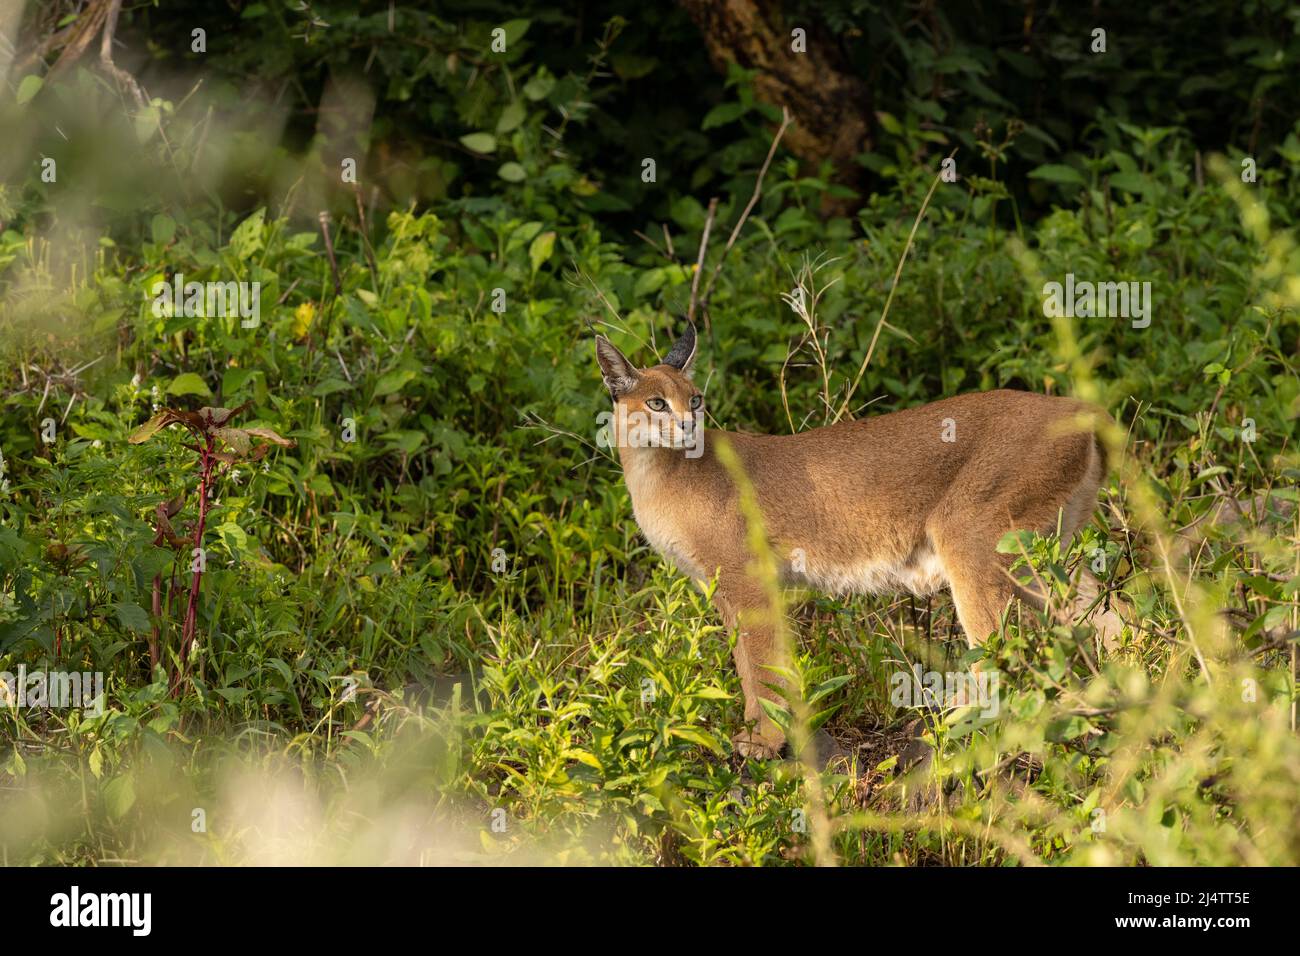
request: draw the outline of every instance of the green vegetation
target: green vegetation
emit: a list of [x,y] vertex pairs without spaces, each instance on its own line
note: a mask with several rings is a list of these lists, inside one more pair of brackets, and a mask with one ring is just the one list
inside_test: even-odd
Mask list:
[[[1087,130],[1059,138],[1033,114],[1030,72],[983,111],[936,94],[937,74],[975,82],[992,41],[975,32],[937,62],[932,33],[875,31],[901,84],[881,97],[867,193],[851,215],[829,214],[847,191],[780,148],[725,263],[722,252],[753,191],[781,111],[756,99],[748,70],[715,78],[679,12],[649,24],[613,4],[596,23],[526,4],[443,18],[366,3],[360,15],[266,3],[242,8],[255,42],[212,28],[207,60],[189,54],[189,12],[138,10],[118,34],[153,58],[136,72],[153,97],[141,105],[90,64],[39,84],[11,76],[0,96],[0,135],[19,148],[0,165],[0,670],[103,672],[104,711],[0,706],[0,859],[6,863],[487,861],[742,864],[808,863],[818,836],[841,864],[1300,864],[1296,643],[1300,628],[1300,522],[1296,511],[1300,401],[1300,129],[1293,92],[1266,80],[1294,67],[1296,44],[1268,39],[1285,14],[1260,5],[1253,54],[1220,75],[1216,94],[1257,110],[1218,142],[1200,111],[1115,87],[1087,102]],[[1109,599],[1132,619],[1118,650],[1104,650],[1090,628],[1018,611],[986,652],[1001,672],[1001,712],[925,712],[891,703],[891,676],[910,667],[951,671],[967,654],[948,599],[788,597],[800,676],[819,721],[851,756],[810,784],[797,762],[744,762],[730,752],[742,713],[728,635],[702,596],[639,538],[616,461],[598,444],[596,416],[607,407],[590,336],[599,327],[636,360],[666,349],[687,310],[710,197],[719,196],[700,287],[723,262],[701,325],[700,379],[718,426],[774,432],[818,426],[849,393],[859,416],[1001,385],[1098,399],[1123,427],[1094,525],[1081,541],[1025,540],[1025,561],[1063,589],[1067,567],[1103,552]],[[1152,320],[1044,317],[1043,284],[1070,274],[1099,281],[1150,281]],[[179,273],[187,281],[260,283],[260,321],[155,307],[155,286]],[[903,726],[921,716],[938,751],[928,770],[902,774]],[[161,409],[225,411],[129,438]],[[1087,29],[1059,20],[1049,49],[1087,49]],[[828,24],[904,22],[844,3]],[[818,297],[806,321],[781,298],[798,283]],[[1048,62],[1019,53],[980,83]],[[508,53],[490,54],[491,29],[505,23]],[[955,147],[958,181],[934,182]],[[658,157],[658,181],[643,182],[641,156]],[[347,158],[359,159],[357,186],[339,180]],[[1182,35],[1201,63],[1215,48]],[[1076,82],[1112,83],[1111,65]]]

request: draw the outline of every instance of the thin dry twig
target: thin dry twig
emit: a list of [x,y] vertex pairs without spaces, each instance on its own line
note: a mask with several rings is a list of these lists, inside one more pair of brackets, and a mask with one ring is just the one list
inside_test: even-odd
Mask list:
[[327,210],[319,213],[318,218],[331,271],[334,289],[336,296],[341,296],[341,283],[334,253],[333,244],[329,229],[331,218]]
[[[71,32],[66,35],[61,43],[62,51],[47,75],[47,79],[52,79],[70,68],[77,62],[90,46],[95,36],[105,23],[111,4],[97,1],[86,8],[70,26]],[[62,37],[65,35],[61,32],[55,37]],[[42,56],[50,50],[41,51]],[[120,6],[119,0],[112,1]]]
[[706,218],[699,247],[695,272],[692,279],[691,291],[688,312],[688,319],[694,324],[696,310],[698,302],[698,290],[700,277],[702,272],[710,234],[718,203],[718,197],[712,197],[709,202]]
[[363,243],[363,248],[372,277],[372,281],[376,292],[380,292],[380,284],[376,259],[369,235],[369,228],[364,205],[362,200],[360,186],[354,183],[353,190],[360,226],[359,230]]
[[[898,261],[889,293],[875,329],[866,354],[842,404],[831,423],[838,422],[848,409],[853,395],[860,382],[871,359],[894,298],[905,262],[912,246],[921,221],[939,184],[942,180],[942,171],[935,177],[914,221],[904,249]],[[955,156],[955,149],[948,158]]]
[[100,53],[100,64],[104,70],[131,93],[138,106],[142,109],[147,106],[148,100],[139,84],[131,74],[114,63],[112,55],[112,46],[121,9],[121,0],[111,0],[108,9],[101,38]]
[[736,241],[740,232],[760,197],[763,183],[778,146],[792,120],[789,110],[782,106],[782,122],[774,137],[764,162],[759,172],[752,195],[731,233],[700,300],[700,306],[708,315],[708,306],[714,286],[720,274],[729,253]]
[[652,239],[644,233],[639,230],[634,230],[633,234],[645,242],[671,263],[675,263],[676,260],[672,257],[666,249],[660,246]]

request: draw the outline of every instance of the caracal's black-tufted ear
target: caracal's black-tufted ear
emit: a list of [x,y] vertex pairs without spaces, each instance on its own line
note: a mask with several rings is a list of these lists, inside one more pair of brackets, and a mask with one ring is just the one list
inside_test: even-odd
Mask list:
[[601,369],[604,382],[613,398],[617,399],[634,387],[640,374],[624,355],[603,336],[596,335],[596,352],[598,363]]
[[697,338],[694,324],[688,324],[682,335],[674,344],[664,359],[662,363],[678,369],[689,378],[692,372],[697,350]]

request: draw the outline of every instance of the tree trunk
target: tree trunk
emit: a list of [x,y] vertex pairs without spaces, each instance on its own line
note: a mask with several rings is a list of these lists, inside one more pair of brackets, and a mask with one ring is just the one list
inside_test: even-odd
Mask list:
[[[817,24],[785,22],[778,0],[678,0],[700,29],[713,67],[724,72],[729,61],[756,71],[753,90],[761,101],[789,108],[796,121],[784,142],[798,158],[814,166],[827,159],[833,163],[835,181],[861,192],[866,173],[853,157],[871,148],[872,98],[867,84],[850,70],[834,38]],[[856,207],[857,202],[828,199],[826,211],[843,212]],[[793,32],[798,27],[805,31],[806,52],[795,52]]]

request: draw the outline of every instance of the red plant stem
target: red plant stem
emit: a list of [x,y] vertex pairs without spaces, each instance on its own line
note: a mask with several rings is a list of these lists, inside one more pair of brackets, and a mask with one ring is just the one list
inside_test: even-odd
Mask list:
[[[162,576],[160,570],[153,579],[152,600],[153,621],[151,627],[151,635],[149,640],[150,662],[150,676],[161,660],[162,620],[163,601],[162,596]],[[157,547],[161,547],[166,539],[160,513],[159,520],[159,526],[153,544]],[[167,610],[170,615],[170,600],[171,596],[169,591],[167,602]],[[174,570],[172,577],[174,582]]]
[[159,625],[162,613],[162,580],[161,571],[153,578],[152,595],[152,603],[153,619],[149,643],[150,661],[151,665],[150,672],[151,676],[160,659],[160,630]]
[[[174,687],[178,686],[188,663],[188,656],[196,635],[198,598],[202,576],[202,563],[193,571],[188,605],[183,631],[180,658],[182,673],[178,674]],[[199,518],[194,537],[194,546],[201,551],[208,506],[208,488],[215,459],[212,454],[213,450],[213,440],[209,435],[201,452],[201,474],[199,502]]]

